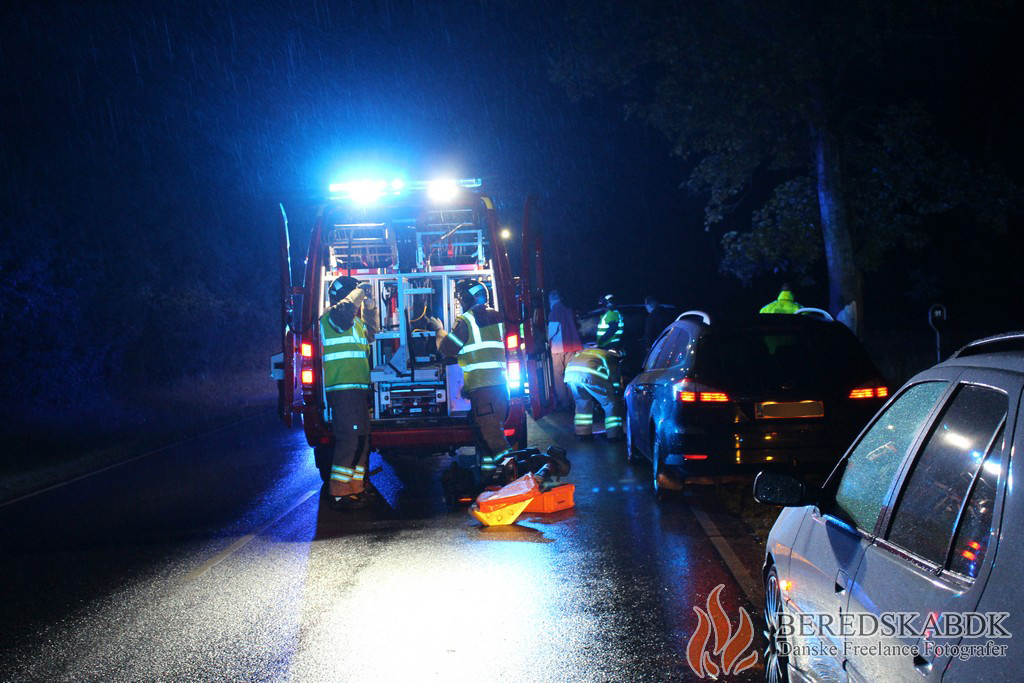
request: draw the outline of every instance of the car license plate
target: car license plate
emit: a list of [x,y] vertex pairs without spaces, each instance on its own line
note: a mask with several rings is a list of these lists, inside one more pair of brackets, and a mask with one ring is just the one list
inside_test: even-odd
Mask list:
[[755,404],[755,413],[757,418],[812,418],[824,416],[824,409],[822,401],[801,401],[799,402],[765,402]]

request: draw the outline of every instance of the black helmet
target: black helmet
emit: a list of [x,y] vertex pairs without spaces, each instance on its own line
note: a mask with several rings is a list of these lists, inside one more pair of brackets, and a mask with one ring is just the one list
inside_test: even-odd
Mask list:
[[463,310],[468,310],[478,304],[488,304],[488,291],[485,285],[475,280],[464,280],[457,283],[455,291]]
[[614,308],[614,296],[611,294],[606,294],[601,299],[599,303],[607,308]]
[[358,287],[359,283],[357,279],[350,276],[341,276],[333,281],[329,290],[329,299],[331,306],[335,305],[345,298],[348,294]]

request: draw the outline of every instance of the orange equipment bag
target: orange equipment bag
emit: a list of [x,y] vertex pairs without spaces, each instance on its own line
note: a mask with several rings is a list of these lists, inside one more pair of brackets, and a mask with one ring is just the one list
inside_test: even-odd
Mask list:
[[541,494],[531,500],[525,508],[525,512],[536,513],[550,513],[568,509],[574,507],[574,494],[575,486],[572,484],[564,484]]
[[470,511],[475,518],[486,526],[503,525],[512,524],[524,510],[531,501],[540,495],[540,489],[532,474],[526,474],[503,487],[494,491],[485,491],[478,496],[476,502],[471,506]]

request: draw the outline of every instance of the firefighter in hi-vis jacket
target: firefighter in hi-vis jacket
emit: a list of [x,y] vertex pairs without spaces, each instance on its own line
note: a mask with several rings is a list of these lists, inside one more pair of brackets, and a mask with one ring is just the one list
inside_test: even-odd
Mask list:
[[608,294],[601,298],[601,303],[605,308],[605,312],[600,319],[597,329],[597,345],[599,349],[621,350],[623,340],[625,323],[622,314],[618,311],[612,294]]
[[456,358],[462,370],[464,379],[463,393],[471,402],[470,418],[481,476],[485,484],[495,477],[497,467],[503,457],[512,450],[504,435],[504,425],[509,409],[509,392],[507,383],[503,317],[488,305],[488,291],[485,285],[475,280],[464,280],[456,285],[456,294],[463,310],[450,332],[445,333],[439,320],[431,318],[428,325],[436,332],[437,349],[442,356]]
[[329,291],[330,306],[319,319],[324,382],[331,418],[335,446],[331,472],[328,486],[331,506],[336,509],[356,509],[371,504],[376,494],[367,477],[370,432],[369,403],[371,389],[369,356],[370,346],[379,328],[375,304],[370,285],[346,276],[334,280]]
[[569,387],[575,401],[575,416],[574,420],[575,432],[580,440],[592,438],[594,401],[600,404],[604,413],[605,435],[610,440],[616,440],[622,435],[622,393],[619,352],[609,350],[592,348],[582,350],[574,355],[567,364],[564,377],[565,384]]

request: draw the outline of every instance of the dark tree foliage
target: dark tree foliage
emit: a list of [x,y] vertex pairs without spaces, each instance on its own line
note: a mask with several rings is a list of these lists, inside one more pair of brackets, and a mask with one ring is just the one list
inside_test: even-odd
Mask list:
[[1019,208],[1020,194],[991,148],[973,147],[969,127],[1000,125],[1007,111],[983,118],[956,99],[979,79],[977,72],[994,59],[995,45],[1004,44],[1013,7],[1004,3],[770,0],[726,0],[694,3],[641,0],[637,2],[577,3],[569,17],[572,34],[554,64],[552,76],[578,98],[609,89],[626,99],[625,113],[651,123],[667,136],[674,152],[692,162],[685,187],[705,198],[705,230],[720,232],[724,253],[720,267],[745,280],[778,271],[809,278],[823,259],[828,271],[831,312],[852,312],[854,324],[863,315],[862,276],[879,267],[895,248],[920,246],[929,240],[930,218],[967,207],[974,221],[1003,230],[1009,214]]

